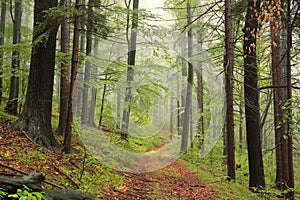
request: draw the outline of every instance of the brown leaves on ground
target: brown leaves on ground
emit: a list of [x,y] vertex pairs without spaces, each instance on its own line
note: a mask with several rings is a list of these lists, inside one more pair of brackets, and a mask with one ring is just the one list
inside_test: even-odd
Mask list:
[[200,182],[196,175],[189,170],[181,162],[177,161],[162,169],[155,172],[143,173],[139,174],[127,173],[121,174],[126,176],[123,188],[115,189],[111,189],[110,193],[102,199],[146,199],[160,199],[167,200],[171,199],[194,200],[212,200],[217,199],[217,195],[211,188],[207,187]]
[[[204,185],[198,180],[197,176],[185,167],[185,165],[177,161],[164,168],[154,172],[142,173],[138,174],[113,172],[125,177],[122,185],[116,188],[112,186],[103,185],[103,188],[109,188],[111,189],[99,191],[98,199],[125,199],[123,200],[138,199],[144,200],[151,199],[177,199],[190,200],[195,199],[204,200],[217,199],[217,194],[210,188]],[[26,136],[26,132],[12,130],[5,119],[0,118],[0,162],[28,173],[35,172],[40,172],[44,174],[49,181],[69,189],[75,189],[78,187],[82,188],[85,184],[78,182],[76,175],[71,173],[65,173],[62,169],[69,169],[69,171],[80,171],[81,165],[79,164],[84,155],[74,154],[70,156],[61,155],[61,147],[56,149],[54,153],[36,144]],[[0,175],[22,175],[20,173],[4,167],[0,165]],[[80,145],[79,141],[75,141],[76,145]],[[43,153],[34,153],[36,150]],[[26,159],[22,157],[26,154]]]

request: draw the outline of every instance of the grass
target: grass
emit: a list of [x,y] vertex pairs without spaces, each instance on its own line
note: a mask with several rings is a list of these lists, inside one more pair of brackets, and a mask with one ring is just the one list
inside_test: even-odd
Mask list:
[[[199,152],[196,148],[190,149],[181,157],[181,161],[185,163],[186,166],[198,176],[201,181],[208,186],[213,188],[219,195],[219,199],[223,199],[226,200],[230,199],[241,200],[250,200],[273,199],[278,199],[277,196],[280,195],[280,191],[274,189],[275,167],[270,160],[275,159],[270,155],[265,155],[264,160],[264,164],[266,185],[266,189],[257,193],[251,192],[248,188],[248,181],[249,177],[248,173],[247,154],[246,150],[236,149],[236,164],[239,164],[240,166],[236,171],[236,181],[228,181],[226,176],[227,172],[226,162],[224,162],[224,158],[222,154],[222,141],[220,141],[212,151],[210,154],[203,158],[199,158]],[[296,199],[300,199],[299,188],[300,184],[299,173],[300,171],[297,167],[295,170],[295,193]]]

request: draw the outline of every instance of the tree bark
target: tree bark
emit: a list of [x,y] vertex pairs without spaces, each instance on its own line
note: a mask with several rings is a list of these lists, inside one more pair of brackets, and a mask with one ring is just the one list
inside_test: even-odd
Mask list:
[[278,24],[278,19],[279,17],[276,10],[274,10],[276,21],[271,22],[271,37],[272,67],[272,85],[274,86],[273,91],[274,116],[275,134],[275,139],[276,161],[276,177],[275,182],[278,187],[282,189],[282,183],[284,182],[283,177],[283,167],[282,163],[283,159],[288,159],[283,157],[282,150],[282,145],[284,145],[284,137],[286,130],[286,125],[284,121],[284,112],[283,105],[285,100],[284,95],[284,88],[276,87],[284,84],[284,75],[282,69],[280,51],[281,53],[280,32],[280,28]]
[[225,59],[225,80],[226,86],[225,84],[226,96],[226,123],[227,145],[227,174],[229,179],[235,180],[235,153],[234,130],[234,122],[233,99],[233,56],[232,39],[232,35],[233,29],[232,31],[231,8],[231,0],[226,0],[225,3],[225,48],[226,52]]
[[[82,105],[81,120],[82,124],[87,124],[88,120],[88,102],[89,90],[90,86],[89,85],[90,81],[91,65],[90,61],[88,59],[85,64],[84,79],[83,86],[82,101]],[[87,25],[86,44],[86,56],[90,56],[92,49],[92,24],[93,0],[89,0],[88,5],[88,11],[87,15],[88,15]]]
[[[95,112],[96,106],[97,90],[98,89],[93,86],[92,85],[91,92],[91,98],[89,110],[88,120],[88,124],[89,126],[96,127],[95,120]],[[92,68],[91,72],[92,72],[91,78],[93,82],[93,85],[97,80],[97,71],[98,69],[96,65],[95,64]],[[97,57],[98,53],[98,43],[99,39],[97,38],[95,38],[94,43],[94,56]]]
[[128,53],[128,58],[127,65],[128,63],[127,72],[127,81],[126,79],[127,84],[124,103],[125,107],[123,111],[122,128],[123,131],[121,135],[121,138],[126,139],[128,138],[128,130],[130,118],[130,102],[132,97],[131,90],[131,84],[133,80],[134,76],[134,70],[133,66],[135,65],[136,51],[137,32],[138,24],[138,18],[139,0],[133,0],[133,13],[132,17],[131,36],[130,41],[128,45],[129,46]]
[[259,101],[258,76],[257,62],[256,53],[256,41],[258,25],[258,18],[260,14],[260,0],[248,0],[248,4],[244,32],[244,78],[245,103],[246,125],[246,132],[248,153],[249,169],[249,176],[250,174],[249,185],[250,189],[259,188],[264,188],[265,186],[264,171],[262,155],[261,135]]
[[73,99],[75,86],[75,82],[77,73],[78,57],[79,51],[79,47],[80,27],[80,17],[79,13],[80,9],[80,0],[76,0],[75,8],[78,13],[76,14],[75,19],[74,26],[73,47],[72,52],[71,73],[71,80],[69,89],[68,108],[68,114],[66,128],[64,139],[64,152],[67,154],[71,153],[70,152],[71,142],[72,132],[73,112]]
[[[204,101],[203,94],[203,64],[201,61],[199,64],[198,70],[196,71],[197,79],[197,99],[200,116],[199,120],[198,121],[198,130],[199,138],[201,139],[200,143],[200,147],[203,151],[204,139],[204,115],[203,117],[204,111],[204,104],[203,99]],[[199,51],[201,54],[202,50],[202,43],[203,43],[202,39],[202,35],[200,33],[198,40]]]
[[[5,37],[4,38],[5,33],[5,29],[6,15],[6,2],[4,1],[2,1],[1,6],[1,11],[0,28],[0,46],[2,46],[4,45],[4,41]],[[0,55],[0,104],[2,104],[3,88],[3,77],[2,79],[3,71],[3,62],[4,52],[1,48]]]
[[[188,64],[188,73],[187,86],[185,104],[184,112],[183,125],[183,129],[181,143],[180,152],[182,153],[186,151],[188,146],[188,136],[190,125],[190,114],[192,106],[192,94],[193,80],[193,76],[194,72],[193,65],[191,62],[190,58],[192,57],[193,52],[193,48],[192,41],[193,43],[192,34],[192,29],[193,28],[189,27],[188,34],[188,59],[189,57]],[[187,4],[188,24],[192,23],[191,22],[191,9],[189,1]]]
[[[77,76],[77,79],[80,80],[76,82],[76,86],[75,102],[76,102],[75,104],[76,116],[81,116],[82,106],[82,92],[83,94],[82,84],[81,80],[83,80],[84,68],[84,66],[82,66],[81,68],[80,66],[79,72]],[[79,51],[82,53],[86,52],[85,51],[85,38],[86,38],[84,33],[85,27],[85,21],[84,17],[81,17],[80,22],[80,30],[81,30],[80,34],[80,38]],[[81,9],[84,9],[85,5],[85,0],[81,0]]]
[[[287,111],[288,115],[287,120],[287,137],[288,135],[287,144],[287,148],[288,168],[287,185],[290,190],[286,196],[291,200],[295,199],[294,192],[294,177],[293,156],[293,130],[292,125],[293,127],[292,120],[293,117],[292,112],[292,85],[291,81],[292,77],[291,63],[291,59],[292,37],[292,30],[291,9],[291,0],[287,0],[287,23],[286,21],[287,28],[287,67],[286,65],[287,71],[287,103]],[[299,5],[296,12],[297,14],[299,10]]]
[[[43,1],[35,0],[34,5],[34,25],[33,44],[30,67],[29,78],[27,93],[23,112],[18,120],[15,124],[15,127],[21,129],[29,131],[29,136],[38,143],[50,149],[57,144],[52,132],[51,125],[52,98],[53,94],[54,67],[55,63],[56,37],[58,26],[57,20],[46,16],[45,11],[57,6],[57,0],[45,0]],[[42,37],[42,42],[40,36],[48,36],[46,37]]]
[[[102,97],[101,102],[100,113],[99,124],[99,128],[101,128],[103,119],[104,106],[105,102],[105,97],[107,88],[107,84],[105,83],[103,87]],[[105,81],[107,80],[108,76],[106,73],[104,80]]]
[[[70,81],[70,68],[69,64],[70,64],[68,57],[69,58],[68,54],[70,50],[70,21],[69,19],[70,15],[67,15],[63,20],[62,24],[61,25],[61,52],[65,54],[61,66],[60,73],[61,71],[60,82],[60,102],[59,119],[59,123],[58,127],[56,131],[59,134],[64,135],[65,133],[67,121],[68,109],[68,105]],[[63,0],[63,5],[67,7],[70,5],[70,0]]]
[[[19,86],[19,77],[17,74],[17,72],[20,66],[20,49],[18,46],[17,48],[13,50],[12,55],[12,65],[11,63],[12,75],[10,81],[10,89],[9,98],[7,104],[5,108],[5,111],[11,114],[16,115],[18,114],[18,106]],[[14,10],[13,27],[13,43],[14,45],[18,45],[20,44],[21,36],[21,29],[22,9],[22,1],[16,1],[15,4]]]

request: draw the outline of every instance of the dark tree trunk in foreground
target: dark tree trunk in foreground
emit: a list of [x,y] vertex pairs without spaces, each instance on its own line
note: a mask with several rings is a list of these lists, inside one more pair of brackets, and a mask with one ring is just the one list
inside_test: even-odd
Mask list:
[[245,102],[246,126],[247,145],[248,151],[249,173],[250,178],[249,183],[250,189],[259,188],[265,187],[264,170],[262,156],[261,133],[260,119],[259,100],[258,78],[258,74],[256,52],[256,41],[258,25],[258,17],[260,13],[260,0],[248,0],[248,5],[244,30],[245,33],[244,38],[244,80]]
[[123,111],[122,128],[123,132],[122,132],[121,136],[124,140],[128,138],[128,130],[130,118],[130,103],[132,95],[131,92],[131,84],[133,80],[134,76],[134,71],[133,66],[135,65],[136,49],[137,32],[138,24],[138,16],[139,0],[133,0],[133,12],[132,19],[131,36],[130,41],[128,45],[129,46],[128,51],[128,58],[127,79],[127,84],[124,103],[125,107]]
[[[13,50],[12,55],[12,62],[11,66],[12,70],[12,75],[10,79],[10,90],[9,97],[5,110],[7,112],[14,115],[17,115],[18,111],[18,105],[19,85],[19,78],[16,74],[20,66],[20,50],[21,49],[17,48]],[[20,44],[21,36],[21,28],[22,8],[22,1],[20,0],[15,2],[14,12],[13,25],[13,43],[14,45],[18,45]]]
[[[69,65],[70,63],[68,58],[69,58],[68,54],[70,50],[70,25],[69,14],[63,21],[61,25],[61,52],[65,54],[62,62],[60,71],[61,75],[60,80],[60,96],[59,119],[59,123],[58,127],[56,131],[59,134],[64,135],[65,133],[67,121],[68,107],[69,92],[70,80],[69,82],[70,76],[70,69]],[[69,6],[70,2],[70,0],[63,0],[63,5],[65,6]]]
[[[51,129],[51,119],[52,103],[53,87],[56,43],[56,36],[58,27],[56,19],[50,18],[44,14],[49,9],[57,6],[57,0],[35,0],[34,5],[34,27],[33,44],[31,60],[27,93],[23,111],[18,121],[16,122],[15,127],[21,129],[29,131],[29,136],[38,143],[48,148],[51,148],[57,144]],[[40,40],[39,36],[44,34],[49,36],[41,42],[36,42]]]
[[[6,2],[4,1],[2,1],[1,6],[1,11],[0,28],[0,47],[4,45],[5,26],[6,18]],[[1,48],[0,53],[0,105],[2,102],[3,86],[2,84],[3,80],[2,76],[3,72],[2,73],[3,67],[3,54],[4,52]]]
[[[276,165],[276,177],[275,182],[278,188],[283,188],[282,182],[284,182],[283,175],[284,170],[283,167],[283,163],[287,163],[287,156],[282,154],[282,150],[285,149],[286,143],[284,140],[284,136],[286,132],[286,124],[284,121],[284,111],[283,107],[285,99],[285,89],[277,86],[284,85],[284,75],[281,63],[281,57],[280,28],[280,16],[277,15],[277,10],[273,10],[274,15],[275,19],[271,24],[271,38],[272,44],[271,48],[272,52],[272,85],[274,86],[273,91],[274,118],[275,135]],[[276,8],[275,2],[273,7]]]
[[[182,153],[186,151],[188,146],[188,136],[190,125],[190,120],[191,114],[190,116],[192,105],[192,96],[193,78],[193,74],[194,72],[193,65],[190,60],[188,60],[188,77],[187,84],[186,97],[184,114],[183,123],[183,128],[181,144],[180,151]],[[193,28],[189,27],[188,36],[188,57],[189,59],[191,58],[193,53],[192,38],[192,29]],[[191,23],[191,8],[189,3],[187,3],[188,25],[189,24]]]
[[[67,154],[71,153],[70,152],[71,142],[72,132],[73,112],[73,99],[75,86],[75,82],[77,73],[78,57],[79,51],[79,47],[80,27],[80,17],[78,14],[75,16],[74,27],[73,46],[72,53],[71,74],[71,80],[69,89],[68,110],[68,114],[66,128],[64,139],[64,152]],[[78,12],[79,14],[80,6],[80,0],[76,0],[75,8]]]

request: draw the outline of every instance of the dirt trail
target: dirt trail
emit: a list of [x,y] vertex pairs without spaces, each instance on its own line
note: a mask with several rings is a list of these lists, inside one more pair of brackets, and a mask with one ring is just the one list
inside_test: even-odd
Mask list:
[[[123,187],[117,189],[113,188],[100,192],[104,195],[99,199],[103,199],[138,200],[163,199],[167,200],[174,199],[191,200],[195,199],[200,200],[211,200],[218,199],[216,194],[210,187],[206,186],[199,181],[196,175],[186,168],[179,160],[170,165],[157,171],[137,174],[131,173],[124,173],[114,172],[126,177],[123,180],[124,184]],[[48,166],[40,162],[39,159],[35,160],[35,167],[33,168],[28,166],[28,163],[17,159],[17,156],[21,153],[16,151],[16,146],[20,147],[25,151],[32,151],[35,149],[39,149],[45,153],[44,163],[49,160],[53,163],[77,168],[79,167],[67,161],[63,155],[46,150],[30,141],[25,135],[24,132],[12,130],[4,119],[0,119],[0,162],[4,163],[16,168],[27,172],[38,171],[52,176],[48,177],[51,181],[55,181],[58,177],[62,178],[73,179],[60,171],[57,171],[57,167],[53,166]],[[16,174],[16,172],[0,166],[0,175],[8,174],[6,175]]]
[[111,189],[109,194],[102,199],[141,199],[145,200],[156,199],[162,199],[167,200],[171,199],[194,200],[211,200],[218,199],[216,193],[210,188],[201,183],[196,176],[196,175],[186,168],[185,165],[178,161],[176,161],[170,165],[160,170],[153,172],[137,174],[129,173],[125,173],[121,175],[127,176],[124,181],[126,184],[123,188],[118,190],[114,189]]

